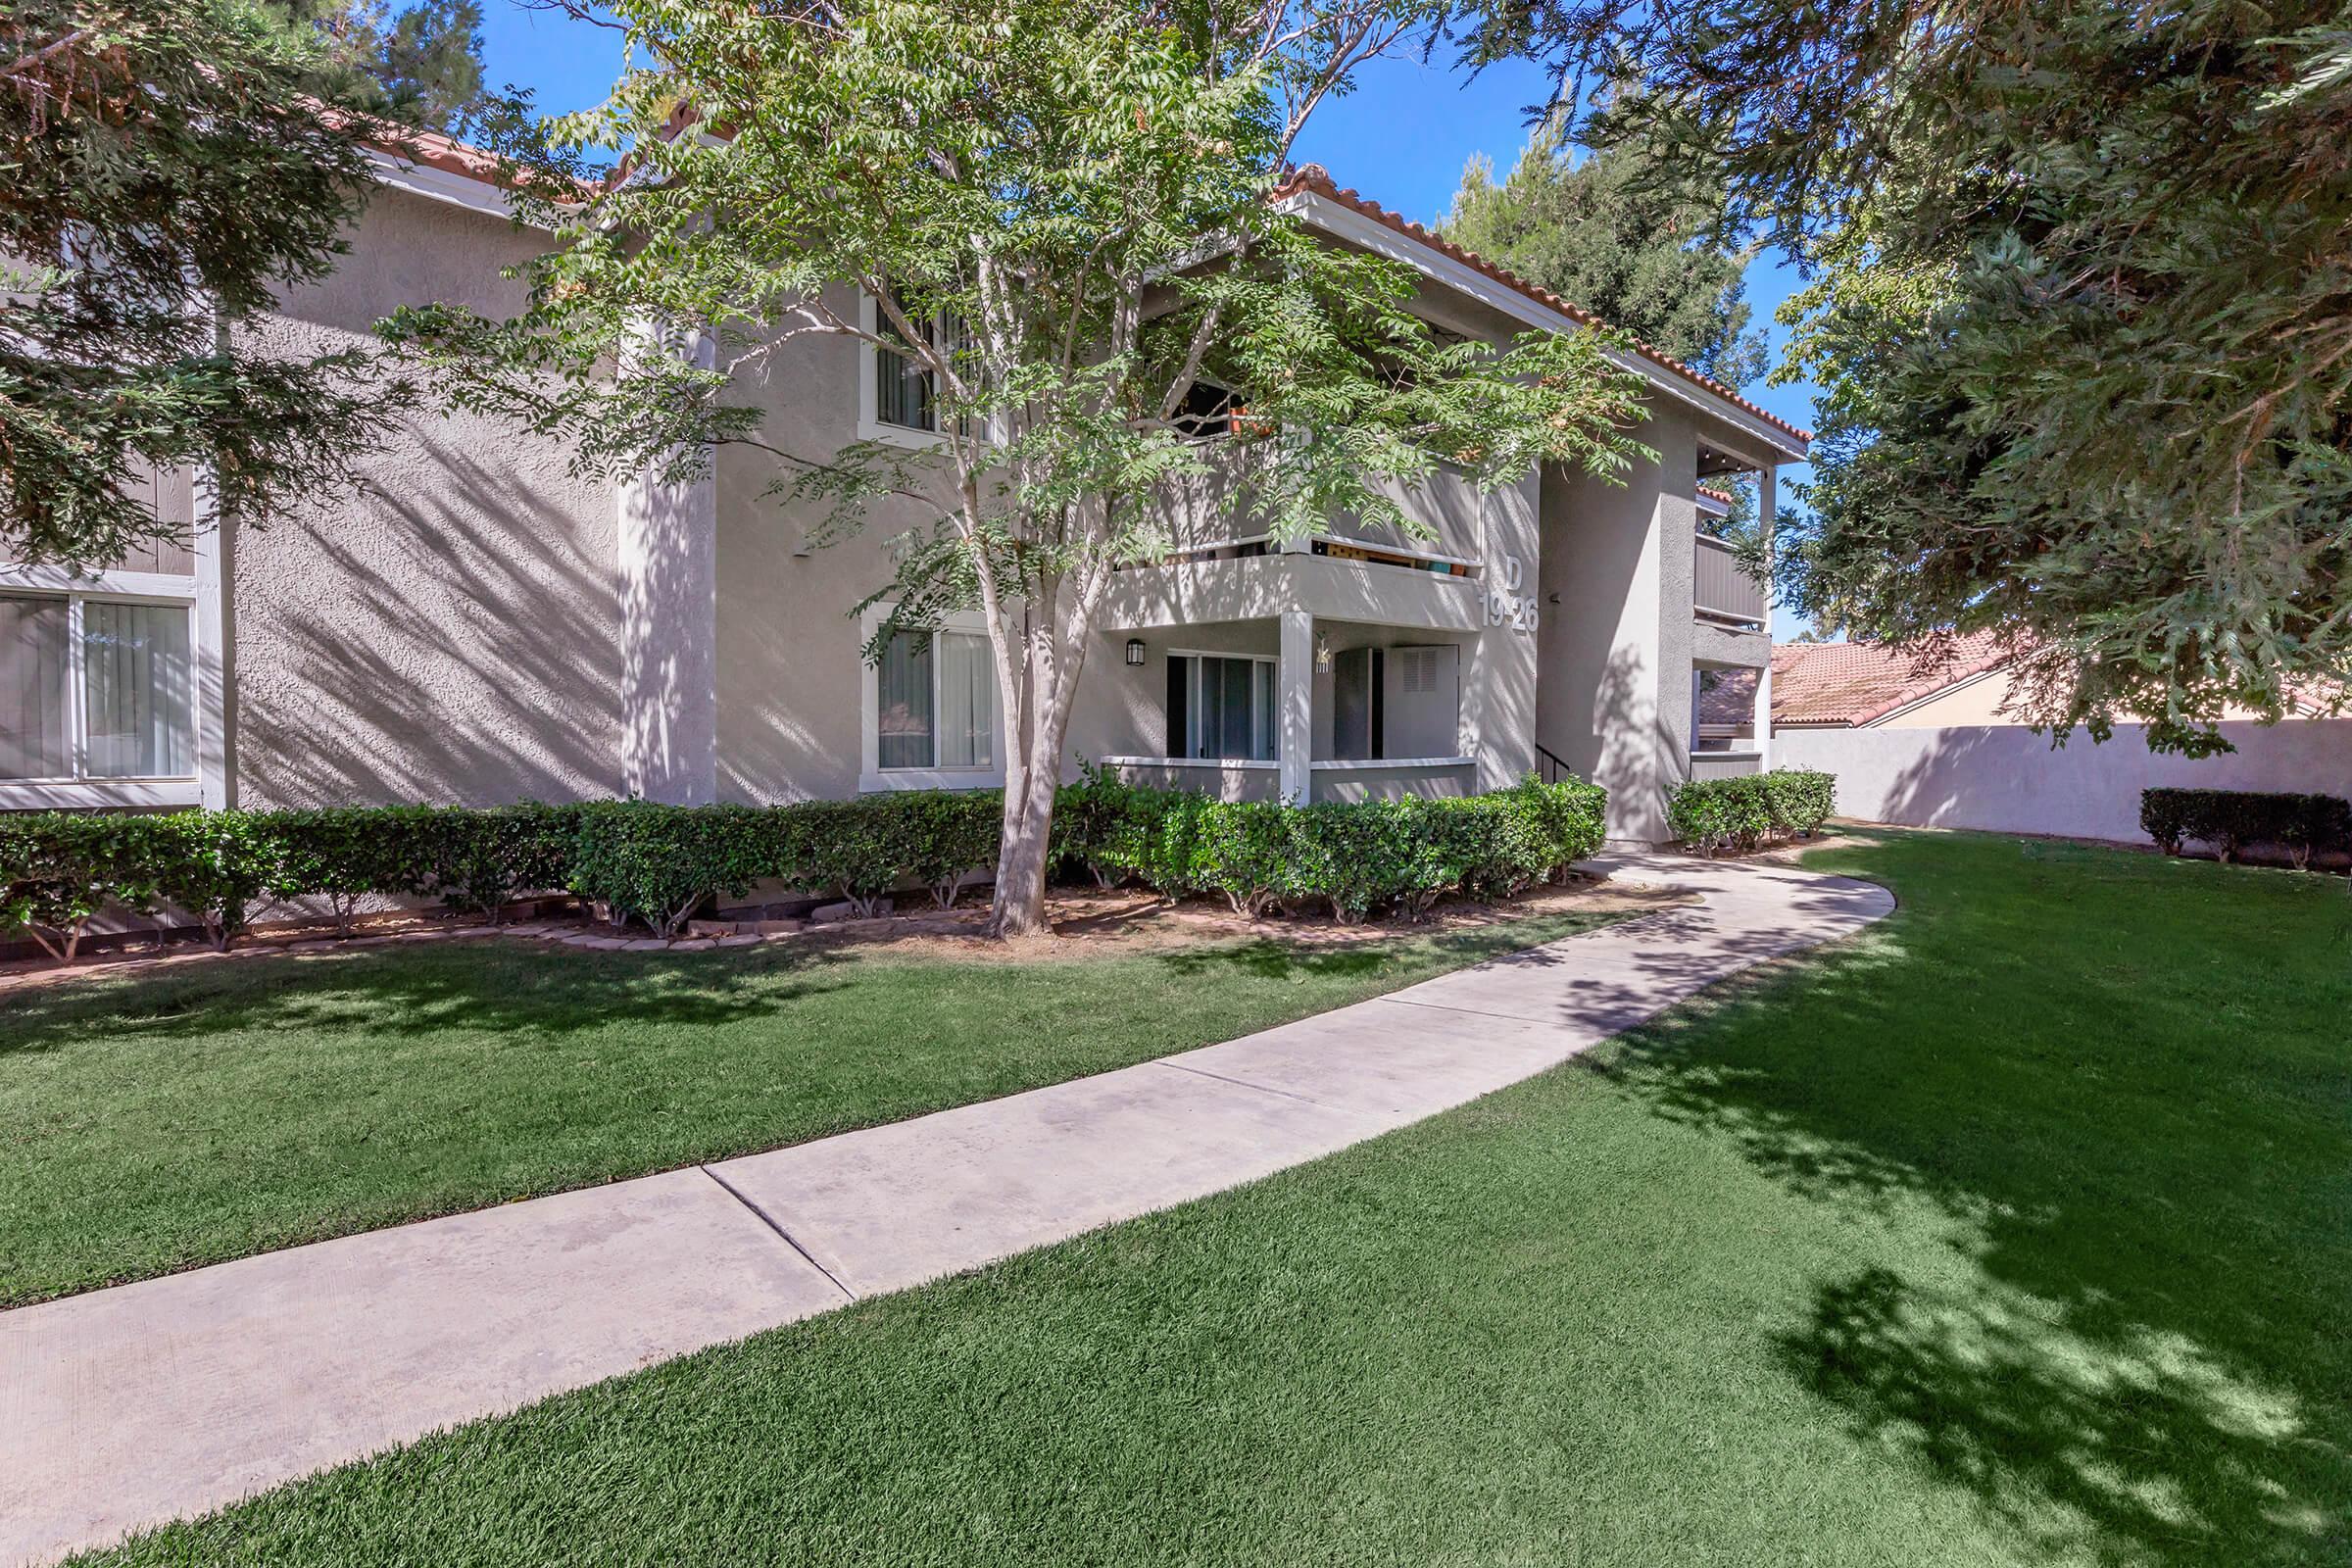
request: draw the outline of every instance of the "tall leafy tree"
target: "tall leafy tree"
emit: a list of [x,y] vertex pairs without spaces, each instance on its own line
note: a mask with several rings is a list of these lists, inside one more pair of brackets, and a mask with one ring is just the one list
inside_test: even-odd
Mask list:
[[1600,118],[1601,141],[1641,134],[1728,178],[1734,219],[1813,268],[1815,287],[1795,304],[1796,368],[1826,384],[1810,523],[1786,564],[1798,607],[1870,635],[1916,643],[1974,628],[1996,628],[2028,656],[2028,716],[2063,732],[2146,714],[2156,745],[2205,748],[2229,706],[2278,714],[2291,684],[2339,676],[2352,664],[2352,18],[2340,0],[2194,0],[2159,7],[2075,0],[1883,0],[1851,6],[1731,0],[1660,8],[1636,0],[1510,0],[1490,13],[1474,53],[1531,52],[1560,66],[1567,94],[1629,70],[1646,89]]
[[[1533,335],[1501,347],[1443,339],[1412,313],[1409,270],[1322,242],[1271,202],[1298,131],[1365,59],[1419,43],[1437,13],[1401,0],[1192,0],[1166,5],[1120,0],[832,0],[754,9],[726,0],[619,0],[635,54],[662,66],[625,75],[602,110],[556,123],[527,197],[559,241],[530,273],[532,307],[507,323],[435,307],[403,313],[386,330],[443,371],[455,396],[567,434],[590,468],[700,473],[726,443],[772,465],[775,494],[821,510],[836,534],[862,526],[879,497],[928,510],[897,540],[883,637],[969,609],[985,615],[1006,723],[1004,830],[992,917],[1003,935],[1040,927],[1051,820],[1073,700],[1114,572],[1170,548],[1154,493],[1176,479],[1223,475],[1219,502],[1257,531],[1297,534],[1338,512],[1417,529],[1385,485],[1416,486],[1447,460],[1492,484],[1556,460],[1613,472],[1630,460],[1642,384],[1612,362],[1601,334]],[[937,446],[797,450],[766,428],[740,388],[796,344],[849,338],[906,358],[939,415]],[[1225,441],[1201,443],[1184,417],[1190,392],[1206,375],[1247,405]],[[628,177],[554,204],[583,146],[633,148]],[[840,283],[856,283],[875,314],[847,306]],[[670,353],[700,333],[709,353]]]
[[1561,117],[1550,117],[1536,130],[1504,182],[1494,183],[1492,164],[1482,155],[1468,166],[1443,229],[1447,237],[1534,281],[1723,382],[1740,387],[1762,376],[1766,363],[1764,334],[1752,328],[1744,292],[1744,255],[1719,235],[1726,200],[1720,179],[1699,176],[1637,140],[1578,159]]
[[371,184],[360,138],[377,129],[360,105],[341,100],[314,42],[236,0],[23,0],[0,18],[0,554],[19,561],[104,564],[165,525],[125,493],[142,468],[206,464],[224,512],[261,518],[291,498],[333,483],[401,398],[400,383],[369,384],[374,355],[351,351],[309,361],[261,352],[239,329],[285,286],[323,276],[344,247],[341,235]]

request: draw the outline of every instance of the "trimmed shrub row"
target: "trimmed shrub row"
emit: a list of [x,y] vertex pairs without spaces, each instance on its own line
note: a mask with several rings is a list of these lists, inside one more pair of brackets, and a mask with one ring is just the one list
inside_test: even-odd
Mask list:
[[1084,864],[1102,886],[1137,878],[1167,897],[1220,893],[1237,912],[1256,917],[1274,909],[1322,906],[1343,922],[1388,907],[1417,918],[1440,897],[1456,890],[1478,898],[1504,898],[1560,875],[1602,844],[1605,792],[1574,781],[1547,786],[1530,778],[1509,789],[1475,797],[1291,805],[1263,802],[1219,802],[1192,792],[1137,787],[1095,773],[1063,791],[1056,811],[1057,858]]
[[683,808],[611,801],[577,808],[578,827],[568,878],[557,884],[609,906],[617,920],[640,919],[663,937],[674,936],[697,907],[711,896],[739,896],[766,878],[811,893],[838,892],[861,916],[875,913],[883,898],[911,883],[927,888],[942,908],[952,906],[965,882],[996,859],[1004,806],[1001,793],[926,791],[766,808],[727,806]]
[[216,948],[225,948],[264,901],[320,897],[346,935],[359,903],[368,896],[430,896],[493,919],[516,893],[566,888],[582,807],[525,805],[488,808],[401,807],[271,811],[183,811],[156,814],[30,813],[0,815],[0,933],[29,932],[53,956],[71,958],[94,918],[109,906],[161,919],[176,912],[197,919]]
[[[666,807],[637,801],[485,808],[403,807],[273,811],[186,811],[149,815],[23,814],[0,817],[0,932],[29,931],[53,956],[71,959],[94,918],[109,906],[164,919],[175,912],[200,920],[214,946],[225,949],[264,901],[324,899],[343,933],[367,897],[429,897],[493,918],[517,895],[567,889],[669,938],[711,896],[740,896],[765,878],[810,893],[837,892],[864,914],[899,888],[922,885],[944,908],[998,856],[1003,801],[997,792],[905,794],[776,807]],[[1056,855],[1107,884],[1136,876],[1166,896],[1216,892],[1250,914],[1320,902],[1349,921],[1384,906],[1417,915],[1448,890],[1498,898],[1556,875],[1600,846],[1603,792],[1587,785],[1527,783],[1485,797],[1298,807],[1214,802],[1197,794],[1135,788],[1099,774],[1064,790],[1056,814]]]
[[1710,857],[1727,851],[1742,853],[1793,836],[1811,836],[1835,810],[1836,775],[1803,769],[1775,769],[1763,773],[1683,783],[1668,790],[1667,824],[1677,840]]
[[2297,870],[2307,868],[2312,853],[2352,852],[2352,802],[2328,795],[2185,788],[2152,788],[2142,791],[2140,816],[2142,828],[2167,854],[2180,855],[2187,841],[2211,844],[2222,862],[2232,861],[2248,844],[2274,844],[2285,849]]

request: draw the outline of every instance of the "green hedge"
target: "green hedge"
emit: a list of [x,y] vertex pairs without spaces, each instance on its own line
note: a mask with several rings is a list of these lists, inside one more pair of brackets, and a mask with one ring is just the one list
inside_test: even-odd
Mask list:
[[2312,853],[2352,852],[2352,802],[2328,795],[2153,787],[2142,792],[2140,819],[2144,831],[2169,854],[2179,855],[2189,841],[2208,843],[2224,862],[2233,860],[2248,844],[2274,844],[2285,848],[2297,869],[2307,867]]
[[149,814],[23,813],[0,815],[0,936],[27,932],[56,956],[71,957],[96,915],[107,906],[161,919],[174,912],[195,917],[216,947],[227,947],[265,900],[322,899],[344,934],[361,900],[373,896],[429,896],[494,919],[511,899],[525,892],[567,890],[584,807],[525,805],[491,808],[394,807],[269,811],[182,811]]
[[1703,854],[1750,851],[1792,836],[1811,836],[1834,813],[1836,775],[1813,770],[1775,769],[1768,772],[1712,780],[1695,780],[1676,786],[1668,791],[1667,823],[1676,840]]
[[1059,851],[1065,858],[1082,862],[1105,885],[1134,876],[1169,898],[1213,892],[1250,916],[1320,904],[1342,920],[1354,920],[1385,906],[1416,917],[1447,892],[1501,898],[1559,875],[1601,846],[1605,793],[1580,782],[1545,786],[1530,779],[1510,789],[1468,798],[1288,805],[1213,801],[1195,793],[1130,786],[1096,774],[1063,791],[1057,808]]
[[[669,938],[712,896],[739,896],[763,879],[813,894],[837,893],[869,914],[895,890],[919,884],[945,908],[996,858],[1004,806],[999,792],[915,792],[778,807],[671,807],[636,802],[478,808],[403,807],[273,811],[184,811],[153,815],[40,813],[0,816],[0,932],[29,931],[56,957],[71,958],[93,918],[108,906],[148,916],[194,915],[216,947],[227,947],[266,900],[323,899],[344,934],[365,898],[427,897],[494,918],[514,896],[564,888]],[[1063,862],[1087,865],[1104,885],[1136,877],[1169,897],[1214,892],[1248,914],[1324,904],[1346,921],[1388,906],[1415,916],[1448,891],[1497,898],[1553,877],[1599,847],[1604,795],[1589,785],[1527,783],[1484,797],[1306,806],[1216,802],[1198,794],[1131,787],[1099,772],[1061,793],[1054,845]]]

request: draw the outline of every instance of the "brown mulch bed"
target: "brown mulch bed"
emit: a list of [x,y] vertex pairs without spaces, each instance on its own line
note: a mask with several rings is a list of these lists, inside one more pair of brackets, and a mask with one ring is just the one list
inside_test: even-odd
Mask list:
[[[1209,899],[1171,903],[1140,889],[1057,889],[1048,898],[1052,934],[1000,943],[985,936],[988,904],[977,894],[952,911],[921,907],[869,920],[841,920],[763,937],[689,940],[666,945],[666,951],[689,954],[723,947],[779,942],[905,956],[1028,961],[1158,950],[1256,938],[1331,950],[1413,936],[1439,935],[1553,913],[1645,911],[1689,901],[1673,892],[1582,879],[1497,904],[1456,901],[1440,904],[1418,922],[1390,917],[1345,925],[1318,912],[1253,921]],[[0,961],[0,992],[94,975],[130,976],[164,967],[270,956],[346,953],[388,944],[439,940],[519,940],[662,952],[642,931],[617,931],[574,910],[518,917],[495,928],[468,916],[436,909],[363,916],[350,939],[337,939],[332,921],[292,921],[260,926],[224,954],[185,939],[87,950],[69,965],[36,955]]]

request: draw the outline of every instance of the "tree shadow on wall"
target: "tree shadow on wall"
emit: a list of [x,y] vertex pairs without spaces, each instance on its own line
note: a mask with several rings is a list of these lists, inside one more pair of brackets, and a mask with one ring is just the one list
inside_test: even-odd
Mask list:
[[238,767],[254,804],[294,806],[412,803],[484,805],[617,793],[620,656],[615,582],[598,538],[511,466],[487,463],[424,430],[416,438],[422,457],[398,472],[375,464],[362,498],[325,518],[281,520],[240,547]]

